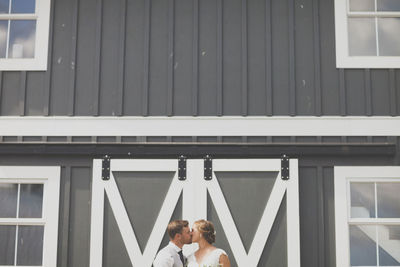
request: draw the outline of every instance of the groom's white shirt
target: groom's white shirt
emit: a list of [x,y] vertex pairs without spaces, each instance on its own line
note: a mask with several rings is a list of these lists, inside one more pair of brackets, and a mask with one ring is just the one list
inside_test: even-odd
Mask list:
[[182,250],[173,243],[174,242],[169,242],[169,244],[165,247],[159,251],[153,263],[153,267],[183,267],[182,260],[181,262],[178,252]]

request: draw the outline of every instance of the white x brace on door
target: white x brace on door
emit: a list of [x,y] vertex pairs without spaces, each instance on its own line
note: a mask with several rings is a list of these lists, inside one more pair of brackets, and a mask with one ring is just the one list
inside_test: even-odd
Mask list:
[[[110,180],[102,180],[102,160],[96,159],[93,164],[92,210],[91,223],[90,267],[103,267],[104,218],[105,196],[106,194],[128,255],[133,267],[150,267],[163,239],[167,225],[170,220],[181,194],[183,198],[182,209],[182,217],[191,223],[198,219],[207,219],[207,193],[209,195],[227,239],[234,258],[239,267],[257,267],[264,250],[269,240],[269,236],[283,199],[286,197],[286,233],[287,267],[300,267],[299,215],[298,190],[298,167],[296,158],[290,160],[289,180],[282,179],[281,170],[281,159],[213,159],[212,164],[212,180],[204,180],[204,161],[197,159],[187,159],[186,164],[187,175],[185,180],[178,180],[178,160],[170,159],[112,159],[110,165]],[[276,174],[268,200],[264,208],[252,242],[247,253],[244,246],[219,181],[218,174],[223,172],[236,173],[251,172],[272,172]],[[153,227],[145,247],[141,249],[121,194],[114,176],[115,172],[173,172],[173,177],[165,198],[155,221],[148,221]]]

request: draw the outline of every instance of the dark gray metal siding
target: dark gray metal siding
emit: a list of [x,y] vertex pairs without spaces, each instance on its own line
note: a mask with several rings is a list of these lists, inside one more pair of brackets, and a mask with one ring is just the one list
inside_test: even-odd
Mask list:
[[92,116],[205,115],[400,115],[400,70],[344,70],[335,68],[334,1],[308,0],[296,1],[288,0],[60,0],[52,0],[51,24],[48,72],[0,72],[0,115],[67,115]]
[[[400,165],[400,140],[398,137],[395,141],[397,153],[390,155],[368,155],[348,156],[344,150],[341,156],[305,156],[299,157],[299,186],[300,210],[301,266],[310,267],[335,267],[334,185],[333,166],[387,166]],[[10,153],[0,155],[0,165],[62,166],[59,220],[58,267],[78,266],[82,267],[89,266],[90,222],[92,164],[93,157],[73,154],[69,155],[22,154],[18,155]],[[126,260],[126,255],[122,242],[118,254],[123,256],[120,261]],[[239,156],[244,158],[254,156],[250,153]],[[159,147],[160,154],[169,152]],[[111,229],[116,229],[113,222],[108,222],[113,225]],[[268,154],[268,148],[265,148],[265,153]],[[354,143],[360,139],[353,139]],[[105,248],[108,254],[109,248]],[[134,157],[141,157],[139,154]],[[193,146],[194,151],[197,146]],[[110,255],[115,260],[115,256]]]

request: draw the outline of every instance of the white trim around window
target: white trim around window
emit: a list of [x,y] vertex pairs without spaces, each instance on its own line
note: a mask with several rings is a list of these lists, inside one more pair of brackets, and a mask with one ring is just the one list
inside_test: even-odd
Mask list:
[[[400,56],[379,56],[379,42],[378,23],[378,19],[383,18],[400,18],[400,11],[393,11],[389,12],[385,11],[378,11],[377,6],[377,0],[375,0],[375,10],[358,12],[350,10],[349,3],[350,0],[335,0],[335,22],[336,44],[336,64],[337,68],[383,68],[387,69],[392,68],[400,68]],[[375,34],[375,38],[377,54],[374,56],[351,56],[349,50],[350,50],[349,35],[349,17],[354,18],[369,18],[374,19],[375,26],[373,30]],[[396,31],[392,36],[396,36]],[[364,44],[367,42],[359,42]]]
[[271,117],[259,116],[238,117],[240,116],[208,117],[90,117],[13,117],[0,117],[0,136],[400,136],[400,117],[353,117],[349,116],[345,117],[325,116],[321,117],[301,116],[292,117],[278,116]]
[[[41,266],[36,263],[31,265],[46,267],[55,267],[57,263],[58,220],[60,185],[60,168],[51,166],[0,166],[0,185],[7,186],[12,185],[18,187],[16,213],[12,216],[6,217],[0,213],[0,226],[16,226],[15,234],[16,234],[15,240],[18,240],[18,227],[34,226],[33,227],[43,226],[43,252],[41,256]],[[26,215],[20,217],[20,202],[23,192],[21,188],[25,185],[43,185],[42,189],[41,212],[33,216]],[[17,263],[18,253],[18,242],[15,242],[14,259],[14,265],[22,265]],[[32,267],[28,264],[22,264],[26,267]],[[30,207],[24,207],[26,211]],[[35,195],[36,199],[39,196]],[[24,248],[25,250],[30,248]]]
[[[51,0],[35,0],[35,13],[0,14],[0,21],[7,21],[36,20],[35,38],[34,45],[34,56],[31,58],[21,58],[8,58],[8,48],[6,51],[6,58],[0,58],[0,71],[14,71],[33,70],[44,71],[47,69],[49,36],[51,3]],[[8,26],[8,36],[10,35],[10,26]],[[9,45],[9,37],[7,37],[7,48]]]
[[[350,227],[356,226],[359,232],[363,234],[369,242],[376,242],[376,250],[372,251],[372,254],[376,252],[376,265],[370,263],[363,265],[373,266],[384,266],[379,264],[379,251],[385,250],[388,255],[396,255],[394,258],[400,259],[399,249],[400,245],[400,240],[395,240],[395,245],[386,243],[379,239],[378,231],[378,227],[387,226],[391,226],[400,227],[400,215],[396,216],[380,216],[378,210],[377,184],[400,183],[400,167],[396,166],[374,167],[358,167],[348,166],[344,167],[334,167],[335,196],[335,215],[336,237],[336,267],[351,267],[351,244]],[[364,192],[360,192],[363,198],[371,201],[370,214],[367,209],[359,204],[351,203],[352,199],[350,186],[356,184],[366,186],[370,186],[371,190],[369,195]],[[376,231],[369,232],[365,229],[369,227],[375,227]],[[363,254],[361,258],[365,258],[369,253],[362,250]],[[376,234],[375,241],[373,236]],[[357,251],[360,252],[360,246]],[[361,266],[358,262],[357,266]]]

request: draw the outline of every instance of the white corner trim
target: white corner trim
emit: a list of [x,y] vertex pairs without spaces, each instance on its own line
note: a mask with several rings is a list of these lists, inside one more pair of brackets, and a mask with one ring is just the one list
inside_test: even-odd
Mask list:
[[275,117],[169,117],[50,117],[13,117],[0,117],[0,136],[400,136],[400,117],[339,117],[335,116],[311,117],[302,116],[294,117],[279,116]]

